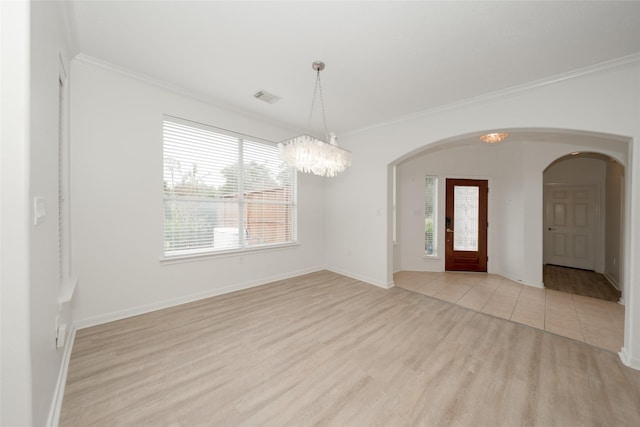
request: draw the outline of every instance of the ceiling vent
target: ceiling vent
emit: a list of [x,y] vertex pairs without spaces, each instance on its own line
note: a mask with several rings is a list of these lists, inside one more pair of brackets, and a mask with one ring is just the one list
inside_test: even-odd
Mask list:
[[265,91],[262,90],[255,93],[254,97],[267,103],[272,104],[276,102],[281,98],[277,96],[269,93]]

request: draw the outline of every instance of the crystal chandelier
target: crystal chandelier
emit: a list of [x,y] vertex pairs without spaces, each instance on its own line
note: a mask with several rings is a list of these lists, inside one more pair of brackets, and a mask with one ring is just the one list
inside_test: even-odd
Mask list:
[[306,134],[298,136],[278,144],[281,158],[291,166],[302,172],[315,174],[315,175],[332,177],[345,170],[347,166],[351,166],[351,153],[337,145],[335,134],[327,132],[326,118],[320,76],[320,71],[326,67],[323,62],[317,61],[311,64],[317,75],[311,106],[311,111],[309,115],[308,128],[310,127],[317,92],[319,91],[322,111],[325,134],[325,141]]

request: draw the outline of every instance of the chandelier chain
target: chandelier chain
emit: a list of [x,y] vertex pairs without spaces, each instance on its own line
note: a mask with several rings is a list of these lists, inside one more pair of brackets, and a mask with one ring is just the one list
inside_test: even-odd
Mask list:
[[321,105],[322,111],[323,120],[325,135],[325,141],[329,143],[329,136],[327,126],[325,109],[323,97],[323,93],[320,76],[320,70],[318,70],[317,73],[317,83],[319,88]]
[[[325,65],[322,61],[315,61],[312,65],[313,69],[317,72],[307,127],[309,133],[292,138],[278,144],[280,155],[285,162],[299,171],[307,173],[312,173],[319,176],[333,177],[345,170],[351,163],[351,152],[338,146],[335,134],[328,133],[325,109],[320,75],[320,71],[324,69]],[[326,142],[311,135],[311,122],[318,92],[320,97],[321,109]]]
[[329,136],[326,119],[325,106],[324,108],[323,92],[321,84],[320,73],[321,69],[317,69],[317,76],[313,94],[312,99],[310,111],[308,119],[307,128],[310,129],[311,127],[311,122],[313,114],[316,98],[319,90],[320,97],[321,109],[324,127],[325,139],[328,143],[329,139]]

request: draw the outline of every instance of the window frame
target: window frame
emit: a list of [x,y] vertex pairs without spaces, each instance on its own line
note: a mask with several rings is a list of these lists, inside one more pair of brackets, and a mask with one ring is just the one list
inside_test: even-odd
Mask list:
[[[237,155],[238,177],[244,176],[244,159],[243,154],[245,142],[263,144],[272,148],[277,151],[277,143],[266,139],[237,132],[163,113],[161,120],[161,147],[162,156],[160,176],[161,180],[162,228],[161,254],[160,259],[161,263],[168,264],[195,261],[207,258],[212,258],[241,255],[245,253],[252,253],[284,249],[299,246],[298,237],[298,197],[297,193],[298,183],[297,171],[290,166],[291,176],[291,198],[290,203],[284,201],[282,205],[291,208],[290,224],[291,228],[291,240],[283,242],[252,245],[247,243],[245,239],[239,239],[239,246],[234,248],[216,249],[208,247],[175,251],[168,253],[165,247],[166,219],[166,207],[167,193],[165,193],[165,140],[164,136],[165,122],[170,122],[220,134],[229,137],[235,138],[238,145]],[[238,199],[232,204],[238,207],[238,226],[244,222],[244,210],[251,202],[244,193],[243,188],[244,182],[240,179],[236,195]]]
[[57,166],[58,170],[57,195],[57,213],[58,251],[58,304],[69,303],[73,298],[77,282],[77,277],[73,276],[71,257],[72,250],[71,227],[70,167],[71,163],[70,148],[70,117],[71,113],[70,106],[70,77],[67,70],[69,62],[63,52],[58,52],[58,93]]

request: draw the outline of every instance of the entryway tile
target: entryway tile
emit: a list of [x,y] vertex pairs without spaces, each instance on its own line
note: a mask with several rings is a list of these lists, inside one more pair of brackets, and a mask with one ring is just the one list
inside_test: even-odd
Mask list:
[[624,307],[618,303],[546,289],[530,287],[496,275],[482,274],[411,272],[399,272],[394,275],[395,284],[399,287],[460,305],[466,308],[547,331],[596,346],[614,352],[619,352],[624,342]]

